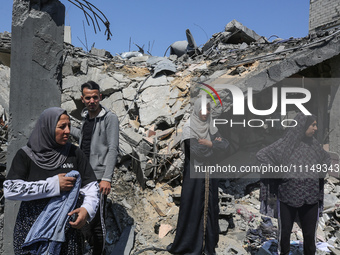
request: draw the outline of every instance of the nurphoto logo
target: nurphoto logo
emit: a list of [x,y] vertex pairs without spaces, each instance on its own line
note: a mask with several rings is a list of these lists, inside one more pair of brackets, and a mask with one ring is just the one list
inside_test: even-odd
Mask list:
[[[206,115],[207,111],[206,103],[207,105],[206,95],[204,94],[201,99],[202,101],[202,114],[205,115]],[[214,92],[214,93],[217,97],[218,98],[221,105],[223,108],[223,104],[221,99],[216,90],[211,86],[202,82],[200,84],[204,85],[205,86],[210,89],[210,90]],[[216,101],[214,97],[207,89],[203,88],[198,88],[201,90],[206,92],[211,97],[215,104],[216,105],[217,105]]]
[[[281,115],[284,116],[287,114],[287,105],[294,105],[302,112],[306,115],[311,115],[311,113],[302,105],[306,103],[311,99],[311,95],[310,91],[304,88],[294,87],[280,87],[281,97],[280,107],[281,109]],[[219,100],[222,107],[223,107],[222,101],[216,89],[228,90],[232,94],[233,115],[245,115],[245,96],[242,90],[238,87],[234,85],[222,84],[218,84],[213,87],[204,83],[200,83],[213,91]],[[283,127],[293,127],[297,125],[296,121],[293,119],[264,119],[266,120],[258,119],[252,119],[248,120],[244,119],[241,121],[236,122],[231,119],[230,120],[224,119],[213,119],[213,125],[222,124],[230,124],[230,128],[236,125],[242,125],[244,128],[247,124],[250,127],[263,127],[266,123],[273,127],[275,122],[280,122]],[[277,110],[278,104],[278,88],[274,87],[272,89],[272,104],[270,108],[265,110],[260,110],[255,108],[253,102],[253,88],[249,87],[247,89],[247,102],[248,110],[253,114],[259,116],[268,116],[272,114]],[[207,111],[207,99],[206,94],[202,94],[201,98],[202,102],[202,109],[201,109],[203,116]],[[300,98],[287,98],[291,93],[304,95],[304,97]],[[209,94],[217,106],[216,101],[212,94],[207,89],[199,88]]]

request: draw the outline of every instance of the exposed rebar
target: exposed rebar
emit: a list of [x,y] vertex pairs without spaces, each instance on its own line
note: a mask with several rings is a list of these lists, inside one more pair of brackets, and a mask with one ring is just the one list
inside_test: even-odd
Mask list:
[[[107,35],[107,40],[111,39],[112,34],[110,30],[110,23],[102,11],[101,11],[95,6],[89,2],[85,0],[67,0],[71,3],[83,11],[88,25],[90,25],[89,19],[91,20],[95,33],[97,33],[97,28],[100,32],[101,31],[98,19],[103,23],[106,28],[105,33],[103,34]],[[92,17],[91,15],[90,13],[92,13]]]

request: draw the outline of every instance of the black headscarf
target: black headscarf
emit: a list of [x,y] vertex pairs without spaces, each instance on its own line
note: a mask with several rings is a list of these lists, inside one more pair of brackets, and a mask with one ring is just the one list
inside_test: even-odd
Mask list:
[[[257,159],[262,163],[274,165],[287,165],[289,164],[304,165],[309,161],[311,165],[315,161],[317,162],[320,155],[324,155],[322,154],[323,149],[319,142],[317,141],[315,137],[307,137],[305,133],[308,128],[316,119],[316,115],[305,115],[301,112],[294,118],[296,125],[288,128],[286,133],[282,138],[265,148],[264,148],[257,153]],[[300,148],[301,143],[309,143],[309,151],[300,156],[302,152],[297,148]]]
[[36,164],[40,167],[47,170],[51,170],[55,169],[65,162],[66,158],[67,159],[71,143],[66,143],[65,145],[61,145],[56,142],[56,138],[55,134],[56,126],[58,122],[61,115],[67,113],[64,109],[57,107],[52,107],[43,111],[38,120],[29,138],[27,145],[22,148],[26,153],[33,161]]
[[314,115],[308,115],[306,120],[305,127],[305,132],[313,122],[317,120],[316,116]]
[[301,112],[296,115],[294,119],[296,124],[297,125],[293,127],[289,127],[287,132],[284,136],[280,145],[282,152],[281,163],[287,163],[292,155],[294,149],[298,147],[301,142],[307,142],[312,144],[312,148],[317,151],[321,149],[321,147],[317,140],[313,137],[307,137],[305,133],[309,127],[316,119],[316,115],[306,115]]

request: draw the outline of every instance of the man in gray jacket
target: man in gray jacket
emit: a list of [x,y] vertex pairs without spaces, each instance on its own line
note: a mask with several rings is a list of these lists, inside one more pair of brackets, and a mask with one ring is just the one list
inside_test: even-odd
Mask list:
[[96,214],[95,218],[83,228],[84,237],[89,243],[93,250],[93,254],[103,254],[105,245],[105,239],[106,231],[104,221],[104,210],[107,196],[111,190],[111,183],[115,165],[117,160],[119,140],[119,122],[116,115],[99,104],[103,96],[100,93],[100,88],[98,84],[92,81],[88,81],[81,86],[82,95],[81,98],[86,108],[83,110],[82,115],[83,118],[80,130],[72,127],[71,133],[75,138],[79,139],[79,146],[88,158],[98,180],[101,194],[100,207]]

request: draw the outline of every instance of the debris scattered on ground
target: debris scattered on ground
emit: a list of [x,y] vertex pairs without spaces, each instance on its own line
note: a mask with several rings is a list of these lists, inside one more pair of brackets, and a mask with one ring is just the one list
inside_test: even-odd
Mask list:
[[[114,56],[104,50],[92,49],[90,53],[69,44],[65,44],[65,62],[63,68],[62,99],[62,107],[70,113],[75,124],[80,120],[81,102],[79,85],[89,80],[97,81],[102,89],[103,99],[102,104],[117,114],[120,121],[120,151],[107,208],[107,230],[106,243],[107,254],[169,254],[164,250],[174,239],[180,202],[181,184],[184,156],[180,143],[183,125],[190,116],[191,107],[190,100],[192,91],[200,82],[213,81],[220,78],[229,78],[242,89],[265,73],[261,84],[257,82],[251,83],[254,90],[260,92],[277,81],[296,73],[313,64],[306,64],[310,55],[319,47],[327,47],[331,50],[339,35],[337,31],[329,31],[324,35],[301,38],[278,39],[270,42],[235,20],[226,25],[225,31],[215,34],[201,49],[195,44],[190,31],[187,33],[188,41],[172,45],[172,56],[159,58],[138,52],[127,52]],[[221,179],[219,192],[220,206],[220,240],[217,254],[274,254],[276,248],[277,220],[260,215],[259,188],[259,179],[246,179]],[[319,223],[317,237],[325,251],[318,250],[318,254],[339,253],[340,249],[340,189],[339,180],[333,176],[327,176],[325,187],[325,202],[324,213]],[[8,131],[9,93],[9,63],[3,56],[0,60],[0,181],[2,185],[5,175]],[[276,133],[283,130],[271,130],[263,128],[261,135],[248,133],[247,137],[234,135],[230,141],[234,153],[230,159],[243,162],[244,158],[250,161],[261,144],[265,135],[275,137]],[[214,109],[213,116],[228,112],[231,107],[230,93],[221,93],[224,107]],[[299,252],[302,239],[301,229],[295,224],[292,234],[292,248]],[[10,53],[10,33],[2,33],[0,37],[0,47],[5,55]],[[0,213],[0,230],[3,223],[3,196],[1,190]],[[331,57],[330,53],[318,55],[321,61]],[[288,64],[284,60],[290,59],[289,69],[285,69]],[[269,82],[263,85],[263,79]]]

